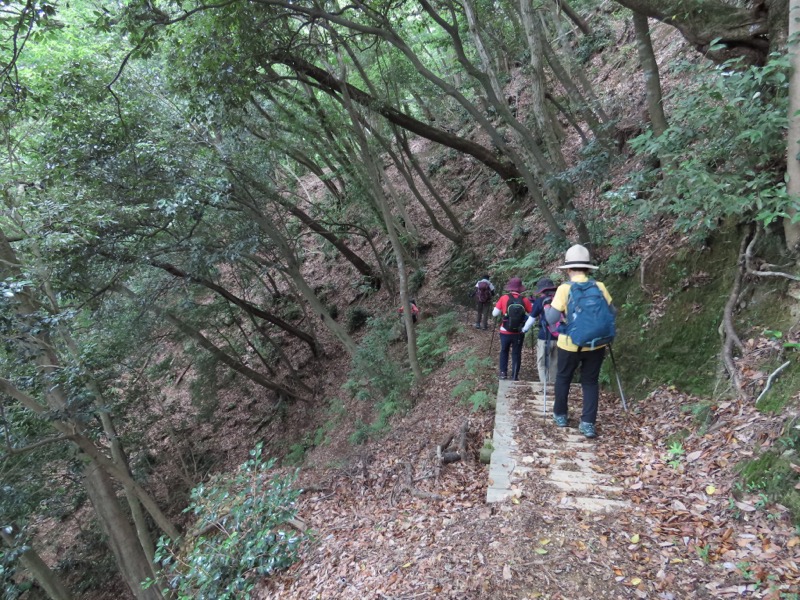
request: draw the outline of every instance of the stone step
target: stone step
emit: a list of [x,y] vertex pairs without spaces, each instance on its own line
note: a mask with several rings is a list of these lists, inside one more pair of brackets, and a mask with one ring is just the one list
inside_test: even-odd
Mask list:
[[552,469],[548,475],[548,478],[552,481],[556,481],[574,483],[582,483],[596,485],[607,482],[608,477],[592,472],[575,471],[567,470]]
[[[562,448],[537,448],[536,453],[548,455],[559,454],[564,454],[565,450]],[[576,458],[587,461],[592,461],[595,457],[594,452],[584,451],[576,451],[575,454]]]
[[600,512],[612,510],[627,509],[631,508],[630,503],[626,501],[604,498],[574,497],[567,496],[558,507],[567,508],[575,508],[591,512]]
[[[499,380],[493,443],[495,449],[491,456],[486,499],[487,503],[504,501],[510,498],[523,496],[530,472],[547,473],[544,481],[570,494],[561,500],[560,506],[587,511],[611,510],[630,506],[626,502],[608,498],[591,498],[592,495],[622,493],[622,488],[605,484],[609,477],[592,469],[595,445],[579,434],[575,428],[563,429],[538,425],[533,433],[521,430],[517,423],[518,415],[531,410],[512,409],[511,392],[516,401],[538,402],[541,407],[545,401],[541,382]],[[542,415],[539,411],[532,411],[543,419],[552,420],[553,389],[548,386],[547,395],[548,410]],[[521,456],[518,440],[522,440],[525,435],[527,445],[533,444],[536,450],[525,456]],[[581,385],[573,384],[570,391],[579,390]]]
[[548,483],[561,490],[566,492],[579,493],[593,493],[602,492],[608,494],[620,494],[623,492],[623,488],[612,486],[589,484],[576,481],[558,481],[549,479]]

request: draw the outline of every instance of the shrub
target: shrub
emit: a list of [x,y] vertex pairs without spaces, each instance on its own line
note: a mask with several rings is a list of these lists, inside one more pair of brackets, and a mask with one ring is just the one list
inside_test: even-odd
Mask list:
[[[788,58],[773,58],[763,67],[743,67],[736,63],[713,66],[689,66],[685,76],[693,82],[678,87],[664,102],[672,105],[671,126],[658,138],[649,131],[631,140],[630,145],[639,155],[659,157],[661,168],[650,173],[650,179],[633,183],[633,191],[619,195],[624,201],[617,207],[622,211],[635,211],[647,218],[661,214],[675,217],[675,228],[700,240],[716,229],[720,221],[728,217],[762,220],[767,223],[784,214],[789,203],[783,179],[788,88]],[[636,191],[650,187],[652,193],[643,194]]]
[[[167,582],[172,592],[181,600],[228,600],[250,598],[258,577],[265,577],[296,562],[302,537],[285,525],[296,515],[295,503],[300,491],[291,487],[295,477],[277,477],[269,474],[275,460],[263,461],[261,443],[249,453],[251,458],[239,467],[234,475],[220,475],[192,490],[190,506],[184,511],[196,515],[196,537],[189,539],[179,548],[162,537],[159,541],[155,559],[162,566],[157,579]],[[145,585],[154,585],[150,579]]]
[[444,362],[445,356],[449,349],[448,338],[460,330],[460,326],[456,313],[449,312],[432,319],[428,319],[421,323],[417,330],[417,350],[419,362],[424,374],[429,374]]
[[388,419],[397,411],[406,409],[411,405],[408,396],[412,381],[410,370],[394,357],[390,355],[390,340],[392,333],[392,320],[387,318],[372,318],[367,321],[367,330],[352,360],[349,376],[343,387],[356,399],[373,402],[379,415],[375,422],[362,428],[354,440],[361,444],[369,435],[383,430],[388,423]]
[[347,329],[349,333],[353,333],[365,325],[370,317],[370,312],[361,307],[356,306],[348,310],[347,315]]

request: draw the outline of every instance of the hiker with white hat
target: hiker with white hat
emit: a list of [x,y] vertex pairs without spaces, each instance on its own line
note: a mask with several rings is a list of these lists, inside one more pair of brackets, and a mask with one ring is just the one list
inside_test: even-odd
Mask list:
[[554,421],[560,427],[568,426],[568,394],[575,370],[580,366],[583,406],[579,431],[588,438],[595,438],[599,396],[599,376],[607,346],[613,338],[615,330],[614,321],[615,310],[612,304],[612,298],[604,284],[589,278],[588,273],[599,267],[592,265],[589,250],[581,245],[573,245],[566,253],[564,264],[557,268],[565,270],[569,281],[558,286],[551,304],[545,311],[546,321],[552,325],[564,318],[567,330],[559,335],[557,345],[558,365],[555,386]]

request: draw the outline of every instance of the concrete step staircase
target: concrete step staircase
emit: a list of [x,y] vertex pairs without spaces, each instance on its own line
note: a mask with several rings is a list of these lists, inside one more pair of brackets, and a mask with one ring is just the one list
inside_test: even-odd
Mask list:
[[[490,464],[487,503],[500,502],[512,497],[524,495],[528,472],[535,468],[540,472],[545,471],[545,483],[555,488],[552,502],[559,507],[590,511],[616,510],[630,508],[630,503],[620,497],[624,489],[613,484],[610,477],[595,468],[595,440],[589,440],[572,428],[558,428],[552,421],[553,389],[548,385],[546,411],[544,407],[544,388],[541,382],[516,382],[501,380],[498,387],[492,455]],[[523,411],[535,416],[533,431],[520,431],[515,417]],[[534,450],[523,455],[515,438],[523,435],[532,442]],[[570,392],[571,404],[579,406],[580,386],[574,384]]]

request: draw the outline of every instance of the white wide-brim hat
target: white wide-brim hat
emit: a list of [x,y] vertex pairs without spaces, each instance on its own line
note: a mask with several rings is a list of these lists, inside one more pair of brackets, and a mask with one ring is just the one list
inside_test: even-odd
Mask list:
[[558,267],[560,269],[569,269],[580,268],[597,269],[598,267],[591,264],[591,260],[589,250],[582,245],[576,244],[569,248],[566,253],[564,264]]

